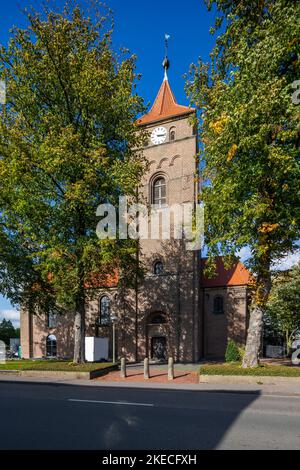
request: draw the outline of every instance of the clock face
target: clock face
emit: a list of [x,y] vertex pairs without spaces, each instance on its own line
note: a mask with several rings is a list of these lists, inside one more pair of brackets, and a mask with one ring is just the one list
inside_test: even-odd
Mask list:
[[158,145],[163,143],[166,141],[167,135],[167,130],[163,127],[156,127],[151,134],[151,140],[154,145]]

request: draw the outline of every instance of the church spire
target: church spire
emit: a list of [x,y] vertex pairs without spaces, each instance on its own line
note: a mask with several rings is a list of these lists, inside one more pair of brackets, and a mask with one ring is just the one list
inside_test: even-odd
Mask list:
[[153,105],[149,112],[142,116],[137,122],[139,125],[143,125],[168,119],[172,117],[176,117],[182,115],[186,115],[195,112],[195,109],[190,107],[179,105],[176,100],[171,88],[168,80],[168,76],[167,72],[170,66],[170,63],[168,57],[168,41],[171,35],[165,34],[165,57],[163,61],[162,65],[164,69],[164,79],[155,100]]

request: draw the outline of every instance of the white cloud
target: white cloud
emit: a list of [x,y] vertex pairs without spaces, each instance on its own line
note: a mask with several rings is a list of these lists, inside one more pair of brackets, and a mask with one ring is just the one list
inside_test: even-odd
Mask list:
[[3,319],[10,320],[15,328],[19,328],[20,326],[20,312],[16,310],[0,310],[0,323]]
[[289,269],[295,265],[300,261],[300,250],[298,250],[293,253],[288,254],[287,256],[282,259],[278,261],[275,261],[272,266],[272,269],[281,271],[284,270]]
[[[272,264],[272,269],[275,270],[279,270],[281,271],[289,269],[295,265],[299,262],[300,262],[300,249],[299,249],[294,252],[287,255],[281,259],[276,261],[276,259]],[[251,251],[249,247],[243,247],[242,249],[237,252],[237,256],[241,259],[242,262],[248,261],[247,260],[251,255]]]
[[240,261],[245,262],[251,255],[251,251],[249,247],[247,246],[242,248],[237,252],[237,256],[242,260]]

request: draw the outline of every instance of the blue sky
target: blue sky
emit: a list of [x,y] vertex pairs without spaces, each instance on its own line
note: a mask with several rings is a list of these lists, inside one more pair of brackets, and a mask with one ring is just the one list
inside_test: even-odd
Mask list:
[[[138,56],[137,66],[142,78],[138,86],[138,93],[144,97],[146,103],[153,100],[162,80],[163,74],[161,65],[164,55],[164,33],[171,34],[169,53],[171,64],[169,78],[177,100],[183,104],[187,103],[184,91],[184,83],[183,74],[187,72],[191,63],[196,61],[199,56],[207,61],[215,39],[209,34],[209,28],[214,22],[215,14],[207,11],[203,0],[189,0],[185,2],[181,0],[152,0],[148,2],[140,0],[107,0],[106,3],[114,12],[115,21],[114,48],[126,47]],[[23,27],[26,23],[22,10],[27,6],[33,5],[38,10],[43,2],[38,0],[14,0],[6,1],[0,0],[0,43],[6,43],[9,36],[9,29],[14,25]],[[64,4],[62,0],[56,0],[56,5]]]

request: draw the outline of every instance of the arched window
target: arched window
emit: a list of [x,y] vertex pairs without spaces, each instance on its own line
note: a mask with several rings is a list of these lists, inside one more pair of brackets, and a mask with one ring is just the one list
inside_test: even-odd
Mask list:
[[175,141],[176,137],[176,132],[175,127],[172,127],[169,132],[169,140],[171,141]]
[[160,207],[164,206],[167,202],[166,197],[166,181],[164,177],[161,176],[154,180],[153,185],[152,199],[152,203]]
[[216,296],[214,299],[213,311],[215,315],[223,314],[224,312],[224,300],[222,296]]
[[100,300],[100,324],[105,326],[110,324],[110,300],[108,296],[102,296]]
[[56,336],[51,334],[51,335],[48,336],[46,340],[46,356],[49,357],[56,357],[57,355],[57,343]]
[[160,261],[156,261],[154,264],[154,273],[155,275],[159,275],[163,274],[163,268],[164,270],[163,263]]
[[57,324],[57,314],[54,310],[50,310],[47,317],[48,321],[48,328],[56,328]]
[[165,314],[160,313],[156,313],[151,315],[149,323],[152,324],[164,324],[166,323],[166,319],[164,315]]

